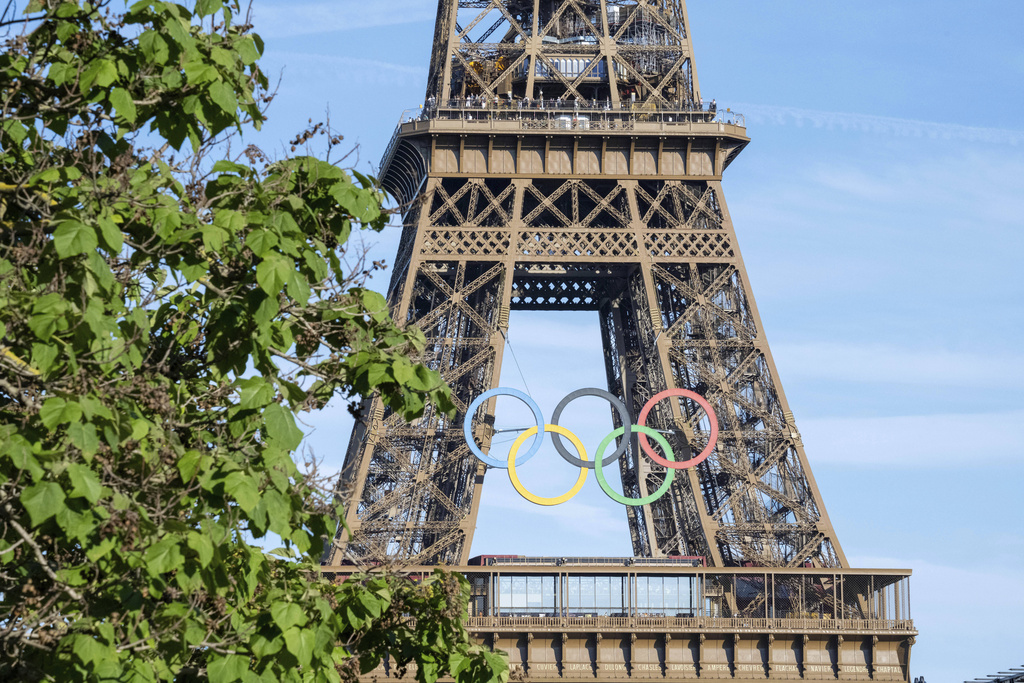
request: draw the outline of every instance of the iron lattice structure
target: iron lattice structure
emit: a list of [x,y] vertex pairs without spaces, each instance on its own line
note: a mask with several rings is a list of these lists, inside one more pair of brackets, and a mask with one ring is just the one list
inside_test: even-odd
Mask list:
[[[636,556],[701,555],[713,566],[848,566],[818,491],[766,342],[721,187],[722,173],[748,141],[741,117],[704,107],[699,94],[683,0],[440,0],[425,108],[421,116],[400,124],[381,164],[382,182],[403,203],[404,229],[389,295],[395,318],[421,327],[430,341],[423,359],[450,383],[459,412],[453,420],[430,411],[410,425],[370,400],[350,442],[339,486],[352,536],[339,536],[324,558],[332,566],[347,561],[466,564],[486,468],[469,451],[460,429],[470,402],[497,384],[510,309],[591,310],[600,314],[609,390],[624,401],[635,416],[651,396],[667,388],[688,388],[708,398],[722,429],[714,455],[677,478],[668,495],[647,506],[626,508]],[[698,453],[709,440],[708,417],[688,400],[669,399],[658,403],[648,423],[670,432],[675,454]],[[626,495],[643,496],[659,486],[665,476],[639,455],[636,442],[619,462]],[[478,441],[486,451],[493,431],[493,398],[472,417]]]

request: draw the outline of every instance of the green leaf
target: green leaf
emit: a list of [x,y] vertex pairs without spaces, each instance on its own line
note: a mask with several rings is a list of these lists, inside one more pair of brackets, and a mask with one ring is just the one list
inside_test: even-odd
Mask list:
[[198,85],[207,82],[214,81],[218,76],[216,68],[212,65],[206,62],[199,56],[185,63],[182,69],[191,85]]
[[90,423],[84,423],[74,422],[68,426],[68,435],[73,445],[80,450],[86,455],[91,455],[95,454],[99,446],[99,440],[95,426]]
[[65,220],[60,223],[54,232],[54,244],[58,254],[62,259],[94,250],[98,245],[96,231],[91,227],[76,220]]
[[159,66],[164,64],[168,61],[169,55],[169,47],[166,39],[156,31],[151,30],[143,33],[139,38],[139,47],[147,62]]
[[239,395],[239,405],[244,409],[252,409],[261,408],[271,402],[274,397],[274,392],[273,387],[267,380],[262,377],[256,377],[240,380],[241,388]]
[[146,566],[147,571],[153,576],[170,572],[181,567],[183,558],[178,546],[178,539],[171,537],[167,537],[150,547],[145,554]]
[[51,430],[62,424],[69,422],[77,422],[80,418],[82,414],[81,406],[76,402],[72,401],[71,402],[59,397],[54,397],[46,400],[43,404],[40,410],[40,418],[45,426]]
[[71,634],[71,650],[86,666],[87,671],[95,668],[95,665],[101,663],[107,659],[116,656],[109,647],[104,645],[92,634]]
[[124,88],[114,88],[110,95],[110,102],[120,116],[126,120],[129,124],[134,124],[137,117],[137,113],[136,106],[130,94]]
[[65,506],[61,506],[58,510],[55,516],[55,520],[62,530],[66,532],[70,537],[79,541],[88,539],[88,537],[97,526],[97,521],[95,515],[88,510],[83,513],[78,513]]
[[237,99],[233,88],[228,84],[222,81],[217,81],[210,85],[208,92],[211,99],[226,115],[235,116],[238,105]]
[[44,475],[44,471],[40,465],[39,461],[32,452],[31,446],[25,438],[16,434],[4,433],[4,429],[0,429],[0,453],[11,459],[15,468],[29,472],[33,480],[40,480]]
[[73,463],[68,466],[67,472],[74,488],[69,497],[73,498],[82,497],[86,499],[90,504],[94,504],[99,499],[103,492],[103,488],[95,472],[84,465],[77,463]]
[[230,683],[234,681],[242,680],[249,668],[249,659],[240,655],[219,655],[210,653],[207,667],[210,680],[220,683]]
[[293,270],[289,274],[287,281],[288,291],[291,297],[297,301],[300,305],[306,305],[311,294],[311,290],[305,276],[300,272]]
[[371,290],[363,289],[359,291],[363,307],[371,314],[375,314],[375,318],[382,313],[387,314],[388,310],[387,304],[385,298],[379,293]]
[[283,632],[293,626],[304,626],[309,621],[302,610],[297,604],[289,602],[278,601],[271,604],[270,609],[271,615],[274,621]]
[[232,161],[222,159],[217,161],[213,166],[211,170],[215,173],[238,174],[236,175],[244,176],[248,175],[249,167]]
[[273,402],[264,410],[263,417],[267,437],[277,442],[283,448],[290,450],[296,449],[302,441],[303,435],[296,425],[292,414],[279,404]]
[[260,499],[260,506],[264,509],[268,519],[268,527],[273,531],[288,532],[290,527],[292,519],[292,510],[291,499],[284,494],[273,490],[264,490]]
[[293,627],[285,630],[283,634],[287,648],[298,661],[299,665],[304,667],[309,665],[311,661],[315,643],[315,634],[312,630]]
[[246,236],[245,243],[253,252],[256,256],[262,258],[274,247],[278,244],[278,236],[273,231],[265,229],[255,229]]
[[357,594],[357,600],[371,618],[375,619],[379,617],[389,601],[380,598],[366,591],[362,591]]
[[182,480],[187,483],[191,481],[198,471],[201,463],[202,456],[200,452],[196,450],[190,450],[177,460],[176,465]]
[[58,356],[58,350],[56,346],[51,344],[34,343],[32,347],[31,362],[33,367],[45,374],[52,368]]
[[455,652],[449,654],[448,664],[451,675],[458,680],[458,674],[460,673],[470,665],[472,660],[461,652]]
[[261,289],[269,295],[275,297],[282,291],[287,280],[294,267],[294,263],[271,251],[257,267],[256,278]]
[[242,61],[243,64],[248,65],[254,63],[260,56],[258,51],[251,37],[245,36],[235,43],[235,48]]
[[11,137],[16,146],[20,146],[27,136],[28,130],[26,126],[17,120],[7,119],[0,124],[4,132]]
[[195,551],[199,557],[200,564],[204,568],[208,566],[212,560],[214,555],[214,549],[212,541],[207,534],[200,531],[196,531],[188,533],[187,543],[189,547]]
[[196,16],[203,17],[211,15],[223,8],[223,0],[199,0],[196,4]]
[[212,252],[219,252],[223,247],[229,235],[227,231],[222,228],[215,225],[205,225],[201,227],[203,244],[207,251]]
[[217,64],[228,69],[233,69],[235,62],[235,55],[231,51],[214,46],[210,51],[210,59]]
[[94,85],[104,88],[112,84],[117,78],[117,69],[115,63],[107,59],[98,59],[87,66],[82,75],[80,81],[80,89],[83,94],[87,94],[92,87]]
[[38,526],[65,507],[65,494],[59,485],[53,482],[44,482],[26,488],[19,499],[29,514],[34,526]]
[[85,548],[86,555],[89,560],[95,562],[106,556],[115,546],[119,540],[114,536],[109,536],[104,538],[97,544]]
[[100,235],[107,250],[113,254],[117,254],[121,249],[123,242],[123,236],[120,230],[113,220],[107,217],[101,217],[97,220],[100,230]]
[[258,488],[252,476],[246,472],[233,472],[225,479],[225,491],[237,501],[244,511],[249,513],[256,507],[259,502],[260,496]]

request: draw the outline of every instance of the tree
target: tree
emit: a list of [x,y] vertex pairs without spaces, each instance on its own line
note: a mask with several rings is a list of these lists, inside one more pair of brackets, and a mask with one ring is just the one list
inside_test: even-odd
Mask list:
[[[413,360],[425,344],[420,331],[396,327],[381,296],[362,287],[366,270],[345,265],[353,229],[381,230],[387,219],[372,180],[312,156],[272,159],[251,145],[238,151],[239,132],[260,127],[270,95],[258,62],[263,46],[234,1],[197,0],[192,11],[178,4],[144,0],[116,13],[106,0],[32,0],[23,15],[4,12],[0,80],[0,644],[0,679],[80,681],[118,680],[315,681],[349,680],[389,655],[400,664],[415,660],[422,683],[449,673],[464,682],[506,680],[504,658],[471,645],[463,624],[469,592],[464,578],[439,572],[417,583],[384,572],[331,583],[316,572],[316,557],[334,533],[331,499],[298,469],[291,456],[302,440],[295,414],[320,408],[337,393],[356,399],[376,390],[390,409],[412,419],[428,410],[451,412],[454,406],[438,374]],[[277,534],[285,547],[271,554],[250,542]],[[297,137],[298,145],[325,128],[317,125]]]

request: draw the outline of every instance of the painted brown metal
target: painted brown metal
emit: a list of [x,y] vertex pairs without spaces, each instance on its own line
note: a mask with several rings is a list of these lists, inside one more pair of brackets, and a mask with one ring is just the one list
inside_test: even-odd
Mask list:
[[[470,583],[470,612],[466,625],[479,644],[508,653],[514,680],[545,681],[651,679],[673,681],[698,679],[835,681],[840,680],[910,681],[910,652],[918,633],[911,617],[909,595],[910,571],[897,569],[723,568],[635,565],[631,559],[615,564],[545,565],[524,557],[522,563],[455,567]],[[408,669],[402,677],[390,661],[365,677],[412,679],[415,672]],[[344,575],[351,567],[324,567],[327,575]],[[408,567],[413,575],[430,572],[431,567]]]
[[[623,400],[635,416],[650,397],[667,388],[688,388],[708,398],[722,427],[715,454],[677,478],[668,495],[647,506],[626,509],[636,556],[701,555],[716,567],[741,565],[837,568],[848,566],[821,499],[766,341],[720,183],[724,170],[748,142],[741,117],[705,107],[699,94],[684,3],[680,0],[440,0],[424,113],[400,125],[380,168],[384,184],[403,204],[404,229],[389,295],[396,320],[420,325],[429,341],[422,361],[439,370],[452,389],[459,412],[453,420],[430,411],[410,425],[370,400],[351,440],[339,486],[349,527],[328,550],[324,562],[466,564],[486,467],[475,459],[462,438],[461,424],[472,398],[497,385],[510,309],[593,310],[600,312],[609,390]],[[698,453],[708,441],[709,422],[692,404],[672,399],[658,403],[649,423],[668,432],[676,454]],[[620,462],[626,495],[641,496],[656,488],[664,477],[634,444]],[[473,416],[477,439],[486,449],[493,433],[493,398]]]

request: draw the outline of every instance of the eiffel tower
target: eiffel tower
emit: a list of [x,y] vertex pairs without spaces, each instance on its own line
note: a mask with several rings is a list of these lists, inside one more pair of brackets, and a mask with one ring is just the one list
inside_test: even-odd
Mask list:
[[[510,310],[597,311],[600,315],[608,389],[628,406],[634,419],[648,399],[667,388],[692,389],[712,405],[721,429],[713,455],[677,476],[668,494],[645,506],[626,508],[636,557],[703,556],[710,567],[848,567],[822,501],[766,340],[722,189],[722,176],[748,142],[742,117],[701,98],[684,0],[439,0],[424,109],[420,115],[400,124],[381,162],[381,183],[401,203],[404,228],[388,296],[395,320],[420,326],[429,341],[421,361],[438,370],[452,389],[458,413],[453,420],[430,410],[410,425],[372,398],[353,432],[339,485],[349,525],[325,554],[325,564],[391,562],[466,565],[487,467],[473,456],[463,437],[462,423],[473,399],[497,385]],[[649,423],[666,431],[676,454],[698,453],[709,442],[709,417],[692,401],[675,399],[658,402]],[[666,474],[639,453],[635,440],[619,462],[625,495],[639,497],[658,488]],[[494,431],[493,398],[472,416],[477,441],[486,452]]]

